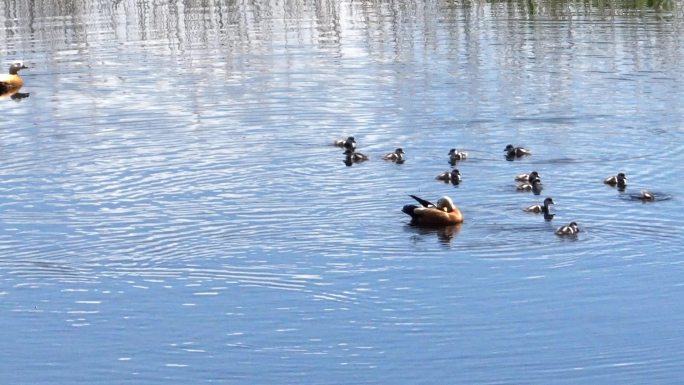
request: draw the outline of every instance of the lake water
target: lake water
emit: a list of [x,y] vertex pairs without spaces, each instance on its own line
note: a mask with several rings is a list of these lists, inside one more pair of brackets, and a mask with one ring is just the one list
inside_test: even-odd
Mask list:
[[[681,166],[684,159],[684,50],[682,9],[659,0],[654,8],[626,3],[581,2],[329,1],[50,1],[38,3],[8,0],[0,2],[0,60],[4,71],[15,60],[25,61],[23,98],[0,99],[0,342],[0,374],[6,384],[439,384],[680,383],[684,372],[684,243]],[[411,202],[410,193],[434,201],[449,194],[464,213],[465,223],[457,228],[427,229],[412,227],[400,207]],[[436,181],[434,176],[450,169],[447,153],[453,147],[469,152],[469,159],[457,163],[464,180],[458,187]],[[371,160],[348,167],[333,140],[351,135]],[[513,176],[534,170],[540,173],[545,187],[540,195],[517,191]],[[520,209],[553,196],[555,217],[551,222]],[[507,162],[502,149],[510,143],[531,148],[533,155]],[[630,179],[625,192],[603,184],[603,178],[621,171]],[[573,220],[582,228],[578,237],[560,238],[553,230]],[[379,159],[399,146],[408,154],[403,165]],[[646,189],[656,193],[656,202],[642,202],[634,197]]]

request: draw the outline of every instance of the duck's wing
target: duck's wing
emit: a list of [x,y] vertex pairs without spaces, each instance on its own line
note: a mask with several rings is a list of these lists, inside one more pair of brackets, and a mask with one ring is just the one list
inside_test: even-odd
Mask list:
[[410,195],[410,197],[412,197],[414,199],[424,207],[436,207],[434,204],[428,201],[418,197],[414,195]]

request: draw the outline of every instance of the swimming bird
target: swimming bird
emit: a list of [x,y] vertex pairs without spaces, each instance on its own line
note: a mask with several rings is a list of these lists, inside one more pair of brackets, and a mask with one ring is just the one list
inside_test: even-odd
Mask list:
[[508,158],[523,157],[521,156],[531,155],[531,151],[522,147],[515,147],[511,144],[509,144],[505,147],[504,152],[506,152],[506,157]]
[[543,204],[538,204],[530,206],[524,209],[523,210],[523,211],[535,213],[543,213],[546,215],[550,215],[549,206],[555,203],[551,197],[547,197],[544,201]]
[[399,163],[404,161],[404,150],[401,148],[397,148],[394,152],[388,153],[383,156],[382,159]]
[[638,198],[644,201],[654,201],[655,199],[655,195],[651,192],[644,190],[643,192],[642,190]]
[[342,147],[348,150],[354,151],[356,148],[356,142],[354,136],[350,136],[346,139],[335,140],[334,145],[338,147]]
[[410,195],[414,199],[419,202],[421,206],[413,205],[407,205],[403,206],[402,211],[411,217],[411,224],[422,226],[431,226],[435,227],[452,225],[462,223],[464,219],[462,213],[448,196],[444,196],[438,200],[436,205],[430,202],[416,196]]
[[459,184],[461,181],[461,175],[459,170],[457,169],[453,169],[450,171],[446,171],[440,174],[435,179],[440,180],[446,182],[450,182],[454,184]]
[[459,151],[454,148],[451,148],[448,154],[451,163],[454,163],[458,161],[467,159],[467,155],[468,156],[467,152],[463,152]]
[[357,163],[369,160],[368,156],[362,153],[354,151],[347,149],[344,153],[346,157],[345,163]]
[[531,180],[527,182],[522,183],[517,186],[517,190],[520,191],[532,191],[538,194],[543,188],[543,186],[541,182],[541,180],[538,176],[536,177],[535,177]]
[[23,79],[19,76],[18,71],[22,69],[26,69],[29,68],[21,62],[17,62],[12,64],[9,68],[9,74],[0,75],[0,93],[2,94],[7,93],[11,91],[17,90],[23,86]]
[[560,227],[555,230],[555,234],[557,235],[564,236],[570,236],[575,235],[580,232],[580,230],[576,222],[573,221],[566,225]]
[[537,171],[533,171],[528,174],[520,174],[514,177],[515,181],[523,182],[527,182],[531,179],[534,179],[534,177],[539,177],[539,175]]
[[612,186],[616,186],[619,188],[624,188],[627,184],[627,178],[625,174],[621,172],[616,175],[611,176],[604,179],[604,184],[607,184]]

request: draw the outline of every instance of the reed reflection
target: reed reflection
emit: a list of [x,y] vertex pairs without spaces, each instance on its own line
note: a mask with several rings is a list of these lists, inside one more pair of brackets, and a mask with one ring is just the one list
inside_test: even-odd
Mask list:
[[[676,19],[681,18],[682,12],[672,0],[573,1],[567,2],[547,0],[499,2],[491,1],[477,1],[455,2],[446,0],[435,3],[393,1],[383,2],[368,1],[352,2],[288,0],[283,4],[274,0],[263,2],[239,2],[228,0],[201,1],[197,0],[160,2],[124,0],[105,2],[96,0],[27,2],[18,0],[3,0],[0,20],[6,28],[0,29],[0,41],[7,42],[13,40],[17,42],[16,51],[24,51],[35,41],[60,49],[75,43],[96,43],[143,41],[165,41],[170,52],[181,50],[187,54],[206,49],[226,50],[233,53],[270,49],[273,41],[289,42],[293,40],[325,46],[341,46],[346,29],[353,28],[365,34],[364,44],[375,44],[367,48],[379,54],[386,51],[386,43],[399,49],[394,54],[411,53],[405,48],[415,43],[414,36],[420,35],[426,47],[434,47],[442,38],[439,31],[442,27],[434,21],[445,22],[457,28],[459,22],[465,22],[465,31],[478,31],[480,20],[492,18],[501,20],[538,18],[553,19],[589,18],[593,15],[610,16],[646,11],[667,12],[664,16]],[[465,35],[456,31],[448,31],[455,38]]]

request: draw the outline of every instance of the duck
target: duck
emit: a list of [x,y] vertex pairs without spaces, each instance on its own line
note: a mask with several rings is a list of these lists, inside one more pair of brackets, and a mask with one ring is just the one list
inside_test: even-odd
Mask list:
[[438,175],[435,179],[440,180],[446,182],[450,182],[454,184],[459,184],[461,181],[461,175],[459,170],[457,169],[453,169],[450,171],[446,171]]
[[645,191],[641,191],[640,196],[639,194],[638,199],[640,199],[643,201],[653,201],[655,200],[655,196],[652,192],[643,190]]
[[543,204],[538,204],[530,206],[522,210],[524,211],[534,213],[543,213],[546,215],[550,215],[549,206],[555,203],[551,197],[547,197],[544,201]]
[[624,188],[627,184],[627,178],[625,174],[621,172],[617,174],[604,179],[604,184],[607,184],[611,186],[616,186],[619,188]]
[[564,236],[568,236],[577,235],[580,231],[580,230],[576,222],[573,221],[566,225],[560,227],[555,230],[555,234],[557,235]]
[[515,181],[524,182],[529,182],[530,179],[534,179],[536,177],[540,177],[537,171],[533,171],[528,174],[520,174],[514,177]]
[[523,157],[521,156],[531,155],[531,151],[522,147],[515,147],[511,144],[509,144],[505,147],[504,152],[506,152],[506,157],[508,158]]
[[531,180],[527,182],[522,183],[517,186],[517,190],[520,191],[535,191],[533,192],[541,191],[543,187],[542,182],[541,184],[541,180],[538,176],[536,177],[535,177]]
[[4,94],[13,91],[17,90],[23,86],[23,79],[19,76],[18,71],[22,69],[26,69],[29,68],[21,62],[17,62],[10,65],[9,70],[9,74],[0,75],[0,94]]
[[436,227],[453,225],[463,223],[464,219],[462,213],[455,205],[450,197],[444,196],[439,199],[436,205],[430,202],[414,195],[409,195],[421,205],[407,205],[403,206],[402,211],[411,217],[411,224],[421,226]]
[[346,157],[346,163],[357,163],[369,160],[369,156],[366,155],[362,153],[347,149],[344,153]]
[[453,183],[453,184],[457,184],[461,182],[461,172],[456,168],[450,171],[445,171],[435,177],[435,179]]
[[394,152],[388,153],[383,156],[382,159],[399,163],[404,161],[404,153],[403,148],[397,148]]
[[448,154],[450,158],[450,163],[454,163],[457,161],[463,160],[467,159],[468,155],[467,152],[463,152],[459,151],[454,148],[451,148]]
[[350,136],[346,139],[335,140],[334,144],[335,146],[344,148],[347,150],[355,151],[356,147],[356,142],[354,136]]

